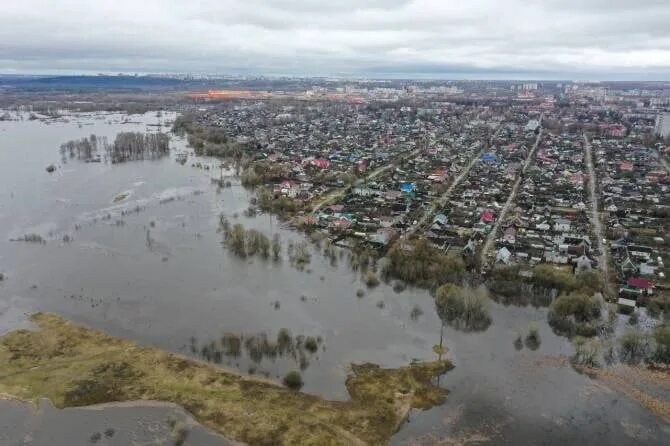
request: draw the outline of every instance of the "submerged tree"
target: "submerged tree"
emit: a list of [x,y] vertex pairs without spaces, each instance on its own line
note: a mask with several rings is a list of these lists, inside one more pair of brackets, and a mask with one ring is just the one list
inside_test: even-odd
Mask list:
[[278,235],[277,233],[273,235],[272,242],[272,247],[271,245],[273,260],[278,262],[281,258],[281,243],[279,233]]
[[534,323],[529,326],[529,330],[525,338],[525,343],[526,347],[533,351],[538,349],[540,345],[541,341],[538,328]]
[[601,312],[601,301],[595,297],[578,292],[567,293],[560,296],[551,304],[548,319],[551,326],[558,334],[569,336],[578,335],[591,337],[596,335],[599,329],[603,325],[600,320]]
[[226,241],[230,249],[237,255],[241,257],[245,257],[247,253],[246,248],[246,232],[244,226],[241,224],[235,224],[230,232],[230,234]]
[[71,158],[77,157],[75,158],[85,161],[91,161],[98,152],[98,141],[102,141],[103,147],[107,146],[106,138],[99,138],[97,135],[93,134],[88,137],[77,140],[71,140],[61,144],[60,149],[61,156],[65,159],[67,154]]
[[98,157],[100,148],[112,163],[117,163],[136,160],[156,159],[169,154],[169,135],[162,133],[121,132],[117,134],[113,143],[108,143],[106,137],[100,137],[93,134],[88,137],[77,140],[70,140],[60,145],[60,152],[62,157],[76,158],[83,161],[91,161]]
[[408,283],[426,286],[438,286],[448,282],[459,282],[462,278],[465,271],[465,266],[461,256],[449,255],[445,254],[433,246],[426,239],[418,239],[411,242],[399,243],[390,250],[388,256],[389,261],[383,272],[387,276],[400,279]]
[[169,138],[167,134],[161,133],[149,133],[145,134],[138,132],[122,132],[117,135],[113,144],[106,147],[107,154],[112,163],[116,163],[128,161],[150,159],[155,159],[169,154]]
[[465,331],[482,331],[487,329],[492,321],[488,308],[488,302],[481,289],[465,289],[457,285],[451,284],[446,284],[437,289],[435,296],[435,301],[439,317],[445,322],[457,329]]

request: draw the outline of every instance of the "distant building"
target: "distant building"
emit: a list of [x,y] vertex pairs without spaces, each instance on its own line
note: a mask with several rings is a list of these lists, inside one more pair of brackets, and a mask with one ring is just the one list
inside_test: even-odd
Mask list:
[[601,132],[606,136],[610,137],[614,137],[621,138],[626,136],[626,127],[620,124],[601,124],[600,127]]
[[529,120],[525,127],[525,131],[535,131],[540,125],[539,121],[535,119],[530,119],[532,120]]
[[657,115],[656,120],[656,128],[655,126],[656,133],[664,138],[670,137],[670,112],[662,112]]
[[496,257],[496,262],[501,262],[505,264],[509,264],[511,256],[511,252],[505,247],[503,247],[497,252]]

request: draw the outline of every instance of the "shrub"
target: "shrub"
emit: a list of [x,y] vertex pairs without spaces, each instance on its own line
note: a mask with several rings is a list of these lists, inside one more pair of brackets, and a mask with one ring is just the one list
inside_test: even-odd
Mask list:
[[300,372],[296,371],[291,371],[286,374],[283,379],[283,384],[287,387],[293,390],[300,390],[304,384]]
[[650,340],[648,335],[638,330],[628,330],[623,334],[619,340],[619,344],[620,358],[625,361],[632,363],[638,363],[648,357],[650,352]]
[[654,339],[656,343],[656,349],[653,356],[654,361],[660,362],[666,364],[670,364],[670,325],[664,325],[658,327],[654,329],[653,334]]
[[570,360],[574,363],[572,364],[590,367],[599,367],[598,359],[600,352],[600,344],[594,340],[587,339],[581,336],[577,336],[573,342],[575,349],[575,353]]

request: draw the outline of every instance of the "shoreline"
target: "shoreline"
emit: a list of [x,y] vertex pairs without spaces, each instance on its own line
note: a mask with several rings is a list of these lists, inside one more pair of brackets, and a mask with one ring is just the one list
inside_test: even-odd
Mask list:
[[38,313],[31,318],[38,330],[17,330],[0,338],[0,388],[3,398],[30,403],[37,408],[44,397],[57,409],[76,408],[95,411],[113,407],[176,407],[191,415],[197,423],[231,440],[251,444],[262,444],[270,440],[278,444],[385,444],[401,428],[411,409],[427,409],[446,402],[447,390],[432,384],[432,379],[447,372],[453,365],[448,361],[419,362],[395,369],[385,369],[373,364],[352,364],[346,383],[351,398],[346,401],[330,401],[320,397],[291,390],[267,379],[245,376],[237,372],[151,347],[141,346],[131,341],[110,336],[102,332],[74,324],[56,315]]

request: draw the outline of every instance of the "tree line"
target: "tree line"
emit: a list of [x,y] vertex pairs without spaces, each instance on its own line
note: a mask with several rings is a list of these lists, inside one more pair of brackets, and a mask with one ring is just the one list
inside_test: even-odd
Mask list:
[[230,139],[223,128],[209,125],[206,126],[199,123],[197,115],[192,113],[185,113],[174,120],[172,131],[177,135],[186,135],[189,144],[194,150],[197,155],[212,156],[222,158],[232,158],[239,161],[243,158],[247,146]]
[[64,160],[67,156],[89,162],[98,159],[103,153],[106,160],[116,163],[139,160],[157,159],[169,154],[169,135],[161,133],[121,132],[116,135],[114,142],[110,144],[105,136],[98,136],[93,134],[88,137],[68,141],[60,145],[60,153]]

